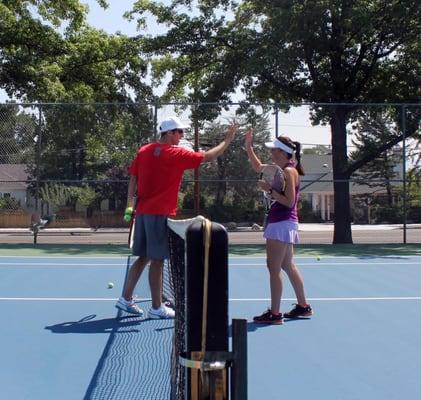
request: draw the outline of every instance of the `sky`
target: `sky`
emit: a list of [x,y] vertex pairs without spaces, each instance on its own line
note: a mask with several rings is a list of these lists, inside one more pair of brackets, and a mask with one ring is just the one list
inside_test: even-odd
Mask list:
[[[278,123],[278,134],[287,136],[302,143],[306,147],[310,147],[317,144],[330,145],[331,138],[329,126],[311,126],[309,115],[308,107],[302,106],[291,109],[288,114],[280,113]],[[88,5],[90,10],[88,16],[88,24],[112,34],[119,32],[130,36],[138,34],[136,27],[136,21],[129,21],[123,18],[123,14],[131,9],[136,0],[108,0],[109,7],[105,10],[100,7],[95,0],[81,0],[81,2]],[[149,20],[150,26],[148,33],[158,32],[161,28],[153,22]],[[275,136],[275,118],[271,117],[271,130]],[[0,102],[4,102],[7,98],[4,92],[0,92]],[[233,101],[238,101],[241,99],[233,97]],[[162,89],[155,93],[159,95]],[[164,3],[169,1],[162,0]]]

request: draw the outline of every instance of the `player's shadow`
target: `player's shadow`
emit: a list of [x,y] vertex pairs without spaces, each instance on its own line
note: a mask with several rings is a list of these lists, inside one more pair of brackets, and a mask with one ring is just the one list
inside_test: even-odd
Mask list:
[[[247,332],[254,332],[260,329],[270,327],[275,325],[272,324],[268,324],[256,323],[252,321],[247,323]],[[308,317],[301,317],[299,318],[295,318],[285,319],[283,320],[283,324],[279,324],[282,326],[293,322],[310,320],[312,318]]]
[[45,329],[49,330],[53,333],[62,334],[76,333],[81,334],[104,333],[124,333],[137,332],[140,330],[134,327],[138,326],[141,323],[147,321],[136,316],[119,316],[112,318],[108,318],[95,320],[96,315],[89,315],[78,321],[72,321],[60,323],[54,325],[46,326]]

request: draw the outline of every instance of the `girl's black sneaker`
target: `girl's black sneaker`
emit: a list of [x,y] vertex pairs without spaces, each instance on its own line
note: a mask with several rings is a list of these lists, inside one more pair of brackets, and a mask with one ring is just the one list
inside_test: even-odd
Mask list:
[[284,317],[287,318],[292,318],[307,317],[313,315],[313,311],[310,305],[302,306],[298,305],[300,304],[295,304],[295,307],[290,311],[286,313],[284,313]]
[[256,323],[267,324],[283,324],[283,317],[281,312],[277,315],[273,314],[269,308],[267,311],[262,314],[258,316],[253,317],[253,321]]

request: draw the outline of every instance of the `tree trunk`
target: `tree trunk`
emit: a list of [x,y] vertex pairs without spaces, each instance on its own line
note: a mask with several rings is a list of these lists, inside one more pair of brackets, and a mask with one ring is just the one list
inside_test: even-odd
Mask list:
[[351,222],[350,196],[349,181],[349,175],[347,172],[348,161],[347,150],[346,117],[347,113],[344,108],[336,108],[331,118],[330,122],[332,133],[332,160],[334,184],[334,229],[333,244],[353,243],[352,239]]

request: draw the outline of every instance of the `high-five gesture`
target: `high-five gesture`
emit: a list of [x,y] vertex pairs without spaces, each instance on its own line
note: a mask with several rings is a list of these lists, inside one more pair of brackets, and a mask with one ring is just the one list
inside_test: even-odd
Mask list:
[[230,125],[226,133],[225,139],[219,144],[216,146],[205,152],[204,160],[202,161],[206,162],[213,161],[218,157],[223,154],[223,153],[227,148],[234,138],[236,133],[238,129],[238,124],[234,122],[234,123]]

